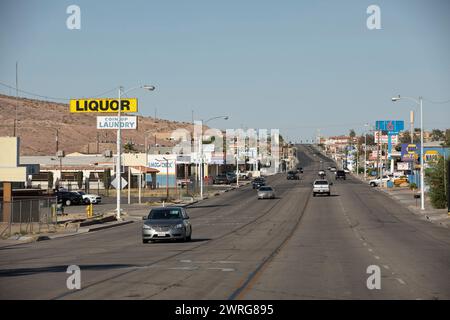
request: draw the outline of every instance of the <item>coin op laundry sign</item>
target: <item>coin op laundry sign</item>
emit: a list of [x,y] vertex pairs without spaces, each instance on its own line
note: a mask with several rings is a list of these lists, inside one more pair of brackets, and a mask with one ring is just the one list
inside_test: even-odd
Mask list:
[[[118,117],[116,116],[98,116],[97,119],[97,129],[117,129],[119,128],[119,124]],[[137,117],[135,116],[121,116],[120,122],[121,124],[121,129],[137,129]]]
[[[119,99],[106,99],[76,99],[70,100],[70,112],[75,113],[97,112],[110,113],[117,113],[119,110]],[[121,112],[129,113],[138,111],[138,104],[136,98],[124,98],[120,100],[120,108]]]

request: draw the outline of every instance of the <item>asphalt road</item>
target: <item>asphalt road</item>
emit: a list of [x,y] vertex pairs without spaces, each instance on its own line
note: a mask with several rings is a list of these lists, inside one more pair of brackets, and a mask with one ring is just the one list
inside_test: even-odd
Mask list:
[[[284,173],[267,179],[276,190],[278,198],[274,200],[257,200],[256,191],[247,186],[204,201],[188,209],[193,227],[193,241],[187,243],[173,242],[142,244],[140,232],[142,221],[119,227],[77,236],[10,247],[0,249],[0,299],[446,299],[450,298],[450,234],[449,230],[418,219],[408,211],[387,196],[354,179],[334,182],[331,197],[312,197],[312,184],[321,165],[328,166],[328,160],[313,153],[309,147],[301,146],[299,155],[304,171],[301,181],[287,181]],[[73,264],[81,268],[81,290],[68,290],[66,286],[67,267]],[[369,276],[366,272],[369,265],[378,265],[381,271],[381,289],[369,290],[365,284]]]

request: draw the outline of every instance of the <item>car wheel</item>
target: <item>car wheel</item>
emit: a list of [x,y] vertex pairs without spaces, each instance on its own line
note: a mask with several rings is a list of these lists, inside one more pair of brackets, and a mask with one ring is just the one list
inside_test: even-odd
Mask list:
[[85,199],[84,198],[83,203],[87,205],[90,204],[90,200],[89,199]]
[[144,239],[142,240],[143,244],[146,244],[150,241],[148,240]]
[[332,195],[329,193],[331,192],[327,193],[328,196]]
[[313,193],[313,197],[316,197],[316,193]]
[[71,200],[66,200],[65,202],[66,206],[70,206],[71,204]]
[[372,182],[373,183],[370,183],[371,188],[372,187],[375,187],[376,185],[376,184]]

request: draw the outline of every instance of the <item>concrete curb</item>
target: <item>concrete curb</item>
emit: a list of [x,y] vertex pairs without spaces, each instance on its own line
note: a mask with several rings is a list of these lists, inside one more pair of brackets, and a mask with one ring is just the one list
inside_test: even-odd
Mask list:
[[[86,232],[91,232],[103,230],[111,228],[125,225],[130,224],[134,222],[133,220],[127,220],[129,221],[124,221],[116,223],[110,224],[111,225],[100,226],[96,227],[88,228]],[[80,227],[79,231],[82,230]],[[80,232],[83,233],[83,231]]]
[[[19,245],[43,241],[54,240],[75,236],[92,232],[99,231],[115,227],[117,227],[133,223],[133,220],[123,221],[124,222],[115,223],[103,226],[99,226],[90,228],[79,228],[76,232],[67,234],[43,235],[28,237],[29,239],[21,241],[23,242],[9,244],[2,246],[0,240],[0,248],[13,247]],[[21,240],[16,240],[19,241]]]

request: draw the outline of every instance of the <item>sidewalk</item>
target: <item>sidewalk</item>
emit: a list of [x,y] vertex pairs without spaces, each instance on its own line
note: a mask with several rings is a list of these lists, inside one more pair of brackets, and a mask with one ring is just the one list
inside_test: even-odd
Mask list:
[[[406,187],[400,187],[386,188],[374,187],[373,189],[384,193],[401,204],[411,212],[416,215],[423,219],[441,226],[448,228],[450,228],[450,216],[447,209],[437,209],[433,208],[428,198],[425,194],[425,209],[423,212],[420,208],[420,199],[415,199],[413,191]],[[368,183],[363,178],[352,174],[351,176],[358,179],[364,183]]]

